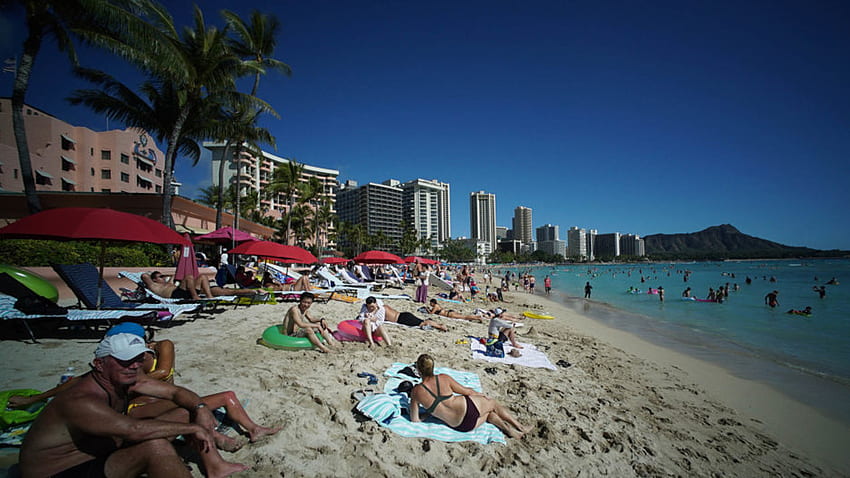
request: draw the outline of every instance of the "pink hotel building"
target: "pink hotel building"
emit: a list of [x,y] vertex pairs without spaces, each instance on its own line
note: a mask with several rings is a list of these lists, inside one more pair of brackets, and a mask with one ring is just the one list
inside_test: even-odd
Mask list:
[[[151,193],[158,194],[162,192],[163,176],[162,166],[164,155],[157,147],[154,141],[144,132],[132,129],[97,132],[85,127],[73,126],[43,111],[25,104],[23,113],[25,121],[32,167],[37,191]],[[19,165],[18,153],[13,131],[10,98],[0,98],[0,192],[23,192],[23,186]]]

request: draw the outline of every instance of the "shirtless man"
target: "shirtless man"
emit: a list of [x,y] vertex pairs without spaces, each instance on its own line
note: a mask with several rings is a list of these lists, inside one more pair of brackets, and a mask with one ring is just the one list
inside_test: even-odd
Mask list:
[[[318,349],[324,353],[330,353],[333,351],[327,346],[334,347],[336,342],[324,318],[316,319],[309,314],[308,310],[312,304],[315,296],[309,292],[305,292],[301,296],[298,304],[289,309],[284,319],[284,326],[286,335],[296,337],[305,337]],[[316,335],[317,331],[324,338],[328,346],[324,345]]]
[[[134,477],[145,473],[150,477],[192,477],[190,473],[168,440],[178,435],[189,437],[199,454],[208,477],[223,477],[249,469],[244,465],[224,461],[218,452],[210,430],[215,427],[215,420],[210,409],[190,390],[157,380],[146,379],[139,371],[148,350],[143,339],[133,334],[117,334],[102,340],[95,352],[92,371],[80,378],[74,386],[56,396],[43,410],[26,435],[20,454],[20,468],[23,477],[66,476],[121,476]],[[134,419],[125,415],[129,401],[136,394],[150,395],[174,401],[180,408],[157,419]]]
[[385,313],[385,320],[391,322],[397,323],[411,327],[419,327],[424,328],[429,326],[445,332],[449,330],[444,324],[427,319],[423,320],[408,312],[400,312],[388,305],[384,305]]
[[475,315],[467,315],[461,314],[453,310],[444,309],[438,304],[436,299],[431,299],[429,303],[430,307],[428,311],[429,313],[439,315],[445,317],[457,319],[466,320],[477,322],[483,322],[483,318],[479,316]]
[[201,299],[197,289],[208,298],[219,296],[234,295],[255,295],[263,293],[263,290],[249,289],[227,289],[217,286],[211,287],[208,281],[201,276],[197,277],[187,276],[182,280],[179,286],[168,280],[166,276],[157,271],[155,271],[149,274],[145,273],[140,276],[146,287],[158,295],[166,298],[185,299],[197,300]]
[[778,299],[777,297],[779,293],[779,291],[778,290],[774,290],[766,295],[765,298],[765,303],[771,307],[772,308],[774,308],[779,305]]

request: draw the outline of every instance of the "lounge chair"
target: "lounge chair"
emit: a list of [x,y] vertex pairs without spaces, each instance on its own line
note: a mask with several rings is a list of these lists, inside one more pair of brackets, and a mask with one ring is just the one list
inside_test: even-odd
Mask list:
[[135,283],[144,290],[145,295],[149,298],[163,304],[199,304],[205,307],[212,308],[218,305],[243,305],[236,295],[218,296],[212,298],[190,299],[178,299],[162,297],[146,287],[144,282],[141,277],[142,273],[138,272],[120,271],[118,274],[119,277],[128,279]]
[[68,309],[65,313],[48,315],[40,314],[27,314],[15,308],[15,303],[20,299],[0,292],[0,317],[4,321],[17,320],[23,326],[33,343],[39,343],[31,325],[48,326],[53,329],[59,329],[63,327],[82,326],[89,330],[96,329],[100,326],[110,326],[123,321],[132,321],[149,325],[155,323],[158,319],[157,310],[94,310]]
[[200,311],[202,305],[197,303],[187,304],[175,304],[157,303],[159,304],[125,302],[117,295],[107,283],[103,282],[100,288],[100,304],[98,304],[98,292],[99,274],[97,268],[88,262],[83,264],[67,265],[54,264],[52,267],[73,292],[82,306],[89,309],[144,310],[148,309],[159,310],[166,310],[176,317],[183,313]]

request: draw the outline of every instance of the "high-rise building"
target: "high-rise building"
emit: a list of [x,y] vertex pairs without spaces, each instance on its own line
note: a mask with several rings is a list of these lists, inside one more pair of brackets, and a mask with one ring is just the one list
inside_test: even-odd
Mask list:
[[398,246],[402,236],[402,189],[396,180],[387,184],[371,183],[358,187],[356,182],[348,181],[337,192],[338,215],[341,221],[354,225],[359,224],[363,226],[367,234],[373,235],[381,232],[387,237],[388,242],[382,249],[398,253]]
[[470,193],[470,233],[472,238],[484,241],[489,244],[490,252],[494,251],[496,246],[496,212],[495,195],[481,191]]
[[[268,194],[270,186],[274,178],[274,172],[277,168],[288,167],[290,160],[263,151],[259,157],[249,152],[242,151],[240,157],[241,168],[239,173],[240,181],[240,190],[243,195],[249,191],[259,193],[260,203],[260,210],[266,211],[266,214],[279,220],[289,207],[283,194]],[[300,181],[306,183],[313,177],[318,179],[321,189],[319,196],[313,207],[317,207],[322,202],[326,201],[330,202],[331,210],[335,212],[336,191],[339,186],[338,179],[339,171],[306,164],[299,163],[303,168]],[[225,143],[204,142],[203,146],[212,152],[212,164],[211,173],[213,186],[219,186],[219,168],[225,148]],[[236,163],[232,160],[236,154],[235,148],[231,146],[231,160],[225,165],[224,174],[224,186],[228,187],[236,182]],[[327,243],[326,236],[329,231],[319,231],[324,237],[319,237],[323,244]]]
[[497,241],[500,241],[508,238],[508,234],[509,230],[507,227],[501,226],[497,226],[496,229],[496,235]]
[[596,229],[588,229],[586,236],[587,246],[586,244],[587,259],[591,261],[595,260],[597,255],[596,252],[595,240],[598,233]]
[[645,256],[645,248],[644,239],[640,238],[640,236],[631,234],[625,234],[620,237],[620,251],[621,255],[634,256],[639,256],[637,257]]
[[595,235],[594,248],[594,253],[595,257],[603,257],[614,258],[620,256],[620,233],[614,232],[615,233],[597,234]]
[[546,224],[546,225],[536,228],[536,234],[537,242],[552,241],[559,240],[559,226],[550,224]]
[[[418,233],[420,238],[430,240],[432,250],[436,250],[440,243],[450,238],[450,223],[449,184],[433,180],[416,179],[400,185],[402,192],[402,208],[404,221],[415,229]],[[421,250],[416,253],[421,254]]]
[[[150,136],[143,131],[132,128],[99,132],[83,127],[74,126],[30,105],[24,104],[23,112],[32,169],[37,191],[144,193],[162,194],[163,188],[163,167],[164,155]],[[11,99],[0,97],[0,191],[19,192],[24,190],[16,141],[13,133]]]
[[580,260],[588,259],[587,244],[588,246],[587,233],[585,229],[574,226],[568,230],[567,237],[567,256],[573,258],[577,258]]
[[566,242],[559,239],[559,226],[550,224],[547,224],[536,229],[537,249],[552,255],[560,255],[566,258]]
[[513,221],[512,225],[514,233],[514,239],[518,240],[525,244],[530,244],[534,241],[532,234],[532,209],[522,206],[518,206],[514,211]]

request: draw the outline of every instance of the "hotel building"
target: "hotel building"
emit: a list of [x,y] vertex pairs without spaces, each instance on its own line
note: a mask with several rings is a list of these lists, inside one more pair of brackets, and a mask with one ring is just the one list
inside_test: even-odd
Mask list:
[[[242,151],[240,157],[240,190],[243,195],[248,191],[253,191],[259,193],[260,203],[260,209],[266,211],[266,214],[276,219],[280,219],[287,211],[286,199],[280,194],[269,194],[269,187],[273,181],[275,169],[288,165],[290,159],[279,157],[263,150],[261,156],[256,156],[249,152]],[[336,193],[339,186],[338,179],[339,171],[300,163],[304,166],[300,182],[307,183],[312,176],[318,178],[322,187],[319,202],[326,200],[331,202],[331,209],[335,211]],[[202,145],[212,153],[212,185],[219,186],[218,173],[225,147],[224,143],[206,142]],[[237,166],[235,162],[236,153],[235,147],[231,146],[230,154],[231,158],[225,166],[224,177],[224,186],[228,187],[236,182]],[[327,234],[331,231],[319,231],[325,236],[320,238],[321,244],[327,244]]]
[[559,226],[550,224],[547,224],[536,229],[537,249],[553,255],[560,255],[566,258],[566,242],[559,239]]
[[522,206],[515,208],[512,224],[514,239],[520,241],[524,244],[529,245],[534,241],[532,234],[533,229],[532,224],[532,209]]
[[[129,129],[97,132],[85,127],[74,126],[30,105],[24,105],[23,112],[31,163],[37,191],[69,192],[162,193],[164,154],[144,131]],[[24,190],[17,149],[13,130],[10,98],[0,98],[0,192],[20,192]]]
[[[433,180],[416,179],[400,185],[402,192],[402,213],[404,221],[418,232],[420,238],[430,240],[430,250],[436,251],[440,244],[451,237],[450,222],[450,184]],[[426,251],[419,250],[416,254],[421,254]]]
[[399,252],[398,248],[402,235],[401,223],[403,218],[402,209],[402,197],[403,191],[398,181],[392,180],[387,181],[383,184],[371,183],[358,187],[357,182],[348,180],[338,190],[336,199],[337,213],[341,221],[354,225],[359,224],[363,226],[367,234],[375,234],[381,231],[389,240],[389,244],[383,248],[391,252]]
[[489,249],[484,253],[487,255],[493,252],[496,246],[496,211],[495,194],[487,193],[483,191],[479,191],[470,193],[470,236],[474,239],[483,241],[489,245]]

